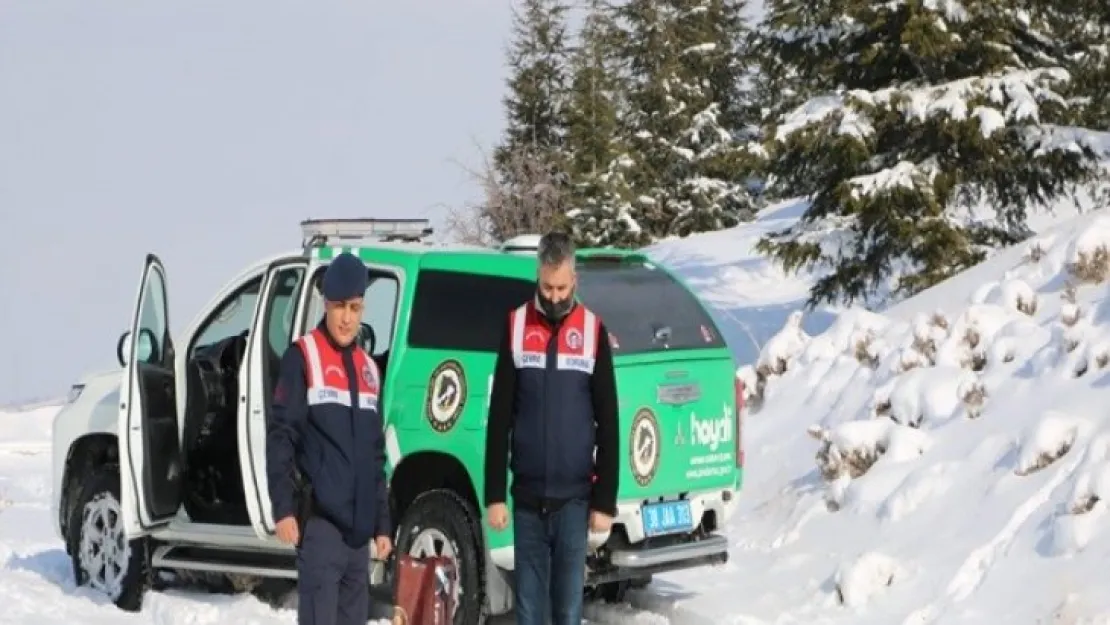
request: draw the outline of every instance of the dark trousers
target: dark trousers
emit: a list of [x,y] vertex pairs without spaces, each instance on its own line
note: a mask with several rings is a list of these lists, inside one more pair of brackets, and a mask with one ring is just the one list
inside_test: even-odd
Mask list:
[[517,625],[544,625],[550,617],[551,625],[581,625],[588,531],[588,503],[584,500],[571,500],[555,511],[543,515],[527,507],[513,506],[514,539],[515,615]]
[[369,611],[369,545],[353,549],[343,541],[340,531],[329,521],[319,516],[310,518],[302,529],[302,542],[297,551],[298,591],[298,625],[365,625]]

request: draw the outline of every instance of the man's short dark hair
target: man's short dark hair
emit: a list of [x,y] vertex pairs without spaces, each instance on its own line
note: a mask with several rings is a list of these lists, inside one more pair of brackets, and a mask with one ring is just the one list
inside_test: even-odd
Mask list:
[[540,265],[551,267],[558,266],[569,260],[573,267],[575,256],[575,246],[569,235],[563,232],[549,232],[541,237],[537,247],[537,255]]

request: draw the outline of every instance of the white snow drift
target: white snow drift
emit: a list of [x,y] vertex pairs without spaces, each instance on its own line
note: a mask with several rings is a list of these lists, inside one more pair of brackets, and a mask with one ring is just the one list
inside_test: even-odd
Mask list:
[[[793,319],[766,345],[755,364],[739,370],[759,408],[747,418],[755,445],[749,484],[763,501],[736,522],[737,534],[749,533],[760,505],[788,510],[788,541],[769,544],[778,557],[825,561],[828,582],[797,600],[813,607],[780,613],[737,606],[768,622],[935,623],[1049,623],[1064,606],[1071,622],[1110,622],[1110,596],[1103,591],[1102,568],[1110,550],[1105,513],[1110,477],[1110,411],[1106,402],[1110,377],[1110,212],[1099,210],[1052,229],[1022,246],[1018,253],[1002,254],[974,271],[995,273],[963,299],[942,298],[945,284],[927,297],[949,304],[942,310],[921,309],[912,299],[885,316],[848,311],[826,332],[812,337],[801,332]],[[761,483],[768,461],[795,467],[806,446],[813,459],[811,472],[778,470],[792,482]],[[798,578],[820,578],[820,566],[797,570]]]

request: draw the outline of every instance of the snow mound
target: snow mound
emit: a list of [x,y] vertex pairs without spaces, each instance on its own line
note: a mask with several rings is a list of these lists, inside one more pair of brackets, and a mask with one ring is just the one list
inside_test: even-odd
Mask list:
[[[791,614],[824,622],[917,623],[1047,622],[1063,609],[1077,622],[1110,622],[1110,598],[1101,589],[1101,564],[1110,554],[1106,497],[1110,495],[1110,419],[1105,406],[1110,377],[1110,213],[1104,209],[1064,223],[970,271],[979,277],[977,285],[960,276],[892,309],[886,316],[847,310],[819,335],[805,334],[792,315],[751,364],[737,370],[753,400],[746,416],[749,474],[744,497],[754,499],[735,524],[750,551],[785,562],[803,558],[813,564],[815,549],[829,555],[820,559],[832,572],[825,600],[797,597]],[[768,588],[787,579],[790,567],[778,564],[762,579]]]
[[885,589],[893,584],[896,579],[904,575],[904,570],[896,560],[880,553],[870,552],[863,555],[838,570],[835,579],[838,598],[841,604],[851,607],[862,606]]

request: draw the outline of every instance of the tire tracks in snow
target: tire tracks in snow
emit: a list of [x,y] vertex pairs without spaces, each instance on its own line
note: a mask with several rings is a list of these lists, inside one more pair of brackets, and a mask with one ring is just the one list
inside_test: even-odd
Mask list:
[[993,537],[972,550],[949,581],[943,597],[939,600],[925,605],[911,613],[903,620],[903,625],[932,625],[949,609],[970,597],[981,585],[995,565],[998,559],[1007,552],[1022,527],[1026,524],[1036,511],[1049,502],[1052,494],[1075,474],[1084,459],[1083,454],[1078,454],[1013,511],[1009,519]]

